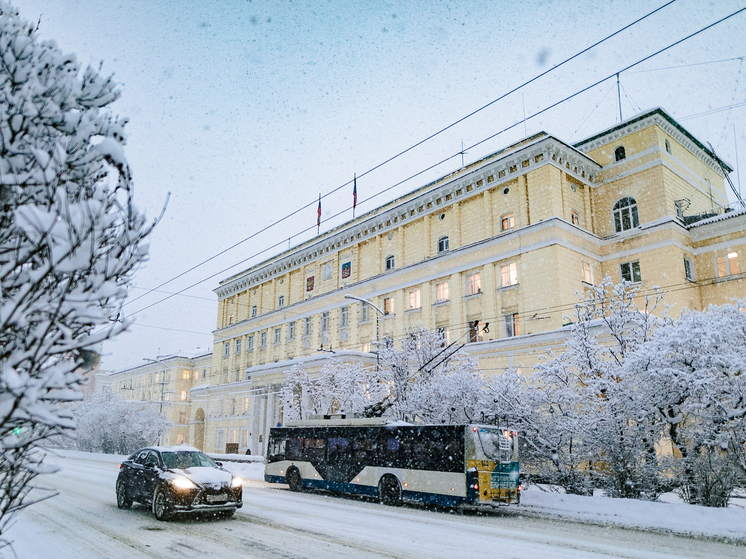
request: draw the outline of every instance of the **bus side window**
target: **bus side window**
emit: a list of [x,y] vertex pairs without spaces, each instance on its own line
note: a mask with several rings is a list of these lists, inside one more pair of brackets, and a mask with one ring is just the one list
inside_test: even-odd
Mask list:
[[348,438],[338,437],[339,438],[330,437],[328,440],[328,461],[344,461],[348,458],[349,442]]
[[301,449],[300,438],[292,438],[287,440],[286,451],[286,459],[291,460],[297,460],[301,458],[300,447]]

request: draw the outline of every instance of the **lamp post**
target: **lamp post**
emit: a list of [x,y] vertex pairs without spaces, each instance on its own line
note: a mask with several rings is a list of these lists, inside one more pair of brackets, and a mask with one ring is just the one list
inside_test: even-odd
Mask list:
[[369,300],[351,295],[347,294],[346,293],[345,298],[359,301],[370,306],[378,313],[376,316],[376,372],[379,368],[379,362],[378,355],[379,351],[380,335],[380,317],[384,316],[384,312],[378,307]]

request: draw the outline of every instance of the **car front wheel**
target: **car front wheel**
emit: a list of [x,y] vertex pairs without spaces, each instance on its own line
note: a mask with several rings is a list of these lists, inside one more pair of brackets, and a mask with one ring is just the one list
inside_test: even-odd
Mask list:
[[297,492],[301,491],[302,487],[302,479],[299,471],[296,467],[292,467],[287,470],[286,477],[286,481],[291,491]]
[[119,509],[129,509],[132,505],[132,501],[129,497],[127,490],[126,485],[122,480],[118,480],[116,486],[117,505]]
[[155,490],[153,500],[152,509],[156,519],[160,521],[166,521],[170,519],[172,515],[172,512],[169,505],[167,491],[164,487],[160,486]]

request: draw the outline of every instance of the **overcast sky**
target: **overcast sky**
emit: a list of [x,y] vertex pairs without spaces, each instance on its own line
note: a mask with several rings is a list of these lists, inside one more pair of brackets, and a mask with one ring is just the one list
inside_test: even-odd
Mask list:
[[[419,2],[288,1],[24,0],[16,3],[27,20],[40,20],[40,38],[56,40],[62,51],[76,53],[81,64],[102,65],[123,87],[114,112],[130,117],[126,153],[134,172],[138,205],[155,218],[170,191],[172,195],[164,218],[151,238],[150,262],[137,273],[132,299],[309,203],[312,207],[124,308],[129,315],[178,290],[218,274],[184,293],[139,313],[132,329],[104,347],[103,369],[114,370],[142,363],[142,358],[211,347],[217,307],[214,291],[220,280],[287,247],[288,238],[316,223],[316,198],[365,173],[374,166],[661,5],[667,1],[423,1]],[[743,7],[742,0],[678,0],[641,23],[382,168],[357,180],[360,214],[461,166],[461,156],[366,202],[369,197],[455,153],[515,123],[530,115]],[[746,11],[621,75],[623,117],[660,105],[703,142],[711,142],[718,154],[736,168],[736,135],[742,169],[746,164],[746,68],[746,19]],[[466,163],[542,129],[572,143],[613,125],[620,120],[615,81],[611,80],[468,151]],[[324,218],[351,206],[351,185],[323,200]],[[221,273],[281,240],[282,246]],[[322,231],[344,222],[341,217],[322,223]],[[293,245],[309,237],[307,232],[290,240]]]

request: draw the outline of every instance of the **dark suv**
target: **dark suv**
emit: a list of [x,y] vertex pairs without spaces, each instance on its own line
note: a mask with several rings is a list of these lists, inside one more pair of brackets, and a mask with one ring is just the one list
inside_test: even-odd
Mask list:
[[151,506],[156,519],[167,520],[177,513],[202,512],[212,512],[231,517],[242,505],[242,480],[221,467],[223,465],[196,449],[182,445],[178,447],[152,447],[139,450],[122,462],[116,484],[117,505],[121,509],[129,509],[134,501]]

